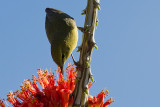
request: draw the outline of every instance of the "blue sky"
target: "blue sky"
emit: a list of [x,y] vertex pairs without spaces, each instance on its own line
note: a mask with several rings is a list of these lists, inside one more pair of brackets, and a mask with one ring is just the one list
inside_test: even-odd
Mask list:
[[[95,39],[99,48],[93,51],[91,68],[96,82],[90,89],[90,94],[96,95],[104,88],[108,89],[110,93],[108,98],[113,97],[116,101],[109,107],[156,107],[159,105],[160,87],[160,25],[160,0],[101,0],[101,10],[98,14],[99,23],[95,33]],[[56,8],[65,12],[75,18],[78,26],[83,26],[85,16],[80,15],[82,11],[86,6],[86,0],[15,0],[4,0],[0,2],[0,52],[0,98],[6,98],[6,94],[11,90],[15,91],[20,88],[21,83],[26,79],[31,78],[33,73],[36,76],[37,68],[50,69],[53,71],[58,68],[54,62],[53,63],[50,53],[50,46],[46,36],[44,22],[45,24],[45,7],[51,7]],[[78,60],[79,54],[75,49],[73,53],[76,60]],[[80,31],[78,44],[80,46],[82,34]],[[73,65],[73,63],[70,57],[66,64],[71,62]]]

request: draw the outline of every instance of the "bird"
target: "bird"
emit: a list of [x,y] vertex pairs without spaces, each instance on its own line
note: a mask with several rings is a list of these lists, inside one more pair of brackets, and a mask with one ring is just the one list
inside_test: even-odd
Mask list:
[[75,18],[73,18],[67,14],[59,10],[52,8],[46,8],[45,11],[46,13],[45,28],[48,39],[51,46],[51,55],[54,62],[60,67],[62,74],[64,74],[63,68],[66,61],[72,53],[72,51],[76,48],[78,40],[78,31],[76,23],[74,19]]

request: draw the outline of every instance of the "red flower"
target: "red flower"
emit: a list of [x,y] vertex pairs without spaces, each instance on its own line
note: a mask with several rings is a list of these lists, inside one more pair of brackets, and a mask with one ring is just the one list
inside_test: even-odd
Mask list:
[[104,103],[103,107],[107,107],[106,106],[111,104],[111,103],[115,101],[111,98],[109,99]]
[[110,93],[106,90],[107,91],[102,90],[98,95],[93,97],[90,95],[89,95],[88,99],[89,107],[107,107],[107,105],[111,104],[111,103],[115,101],[111,99],[113,98],[111,98],[104,103],[104,99],[106,96],[107,95]]
[[[43,71],[42,69],[38,69],[38,80],[33,74],[32,78],[33,82],[32,82],[28,79],[23,82],[23,86],[21,86],[21,91],[19,91],[19,90],[13,93],[11,91],[8,95],[8,99],[7,100],[15,107],[68,107],[68,103],[70,105],[72,105],[73,101],[73,98],[69,96],[73,91],[75,87],[75,85],[76,75],[74,66],[69,65],[69,66],[67,69],[67,79],[64,79],[63,75],[60,73],[60,69],[58,69],[59,75],[59,77],[57,81],[56,81],[54,73],[48,72],[47,70]],[[42,87],[42,91],[38,88],[37,81]],[[4,102],[0,101],[0,104],[3,105],[3,103]],[[17,97],[14,97],[15,96]]]
[[[9,92],[7,101],[8,100],[11,103],[13,107],[72,107],[73,102],[73,98],[71,95],[75,88],[76,74],[77,76],[76,70],[74,67],[74,66],[69,65],[66,70],[67,72],[67,77],[65,80],[64,77],[61,73],[60,68],[58,69],[58,73],[59,74],[55,75],[47,70],[38,69],[38,78],[36,78],[33,74],[32,78],[32,82],[29,78],[22,83],[21,90],[17,90],[16,92]],[[90,95],[88,95],[88,103],[89,107],[105,107],[113,102],[112,98],[108,99],[104,104],[104,99],[107,94],[108,96],[108,91],[106,90],[105,92],[104,90],[97,95],[98,96],[93,97]],[[0,98],[0,107],[5,107],[4,100],[1,100]],[[92,82],[89,82],[88,86],[89,88],[96,82],[90,83]],[[39,83],[42,87],[42,89],[39,88],[37,83]],[[56,81],[56,76],[59,79],[57,80]]]
[[0,107],[5,107],[4,101],[1,99],[0,100]]

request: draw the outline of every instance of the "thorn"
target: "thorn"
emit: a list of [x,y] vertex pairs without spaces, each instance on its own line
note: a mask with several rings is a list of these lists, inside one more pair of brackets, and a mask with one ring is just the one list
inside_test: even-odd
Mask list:
[[98,49],[98,47],[95,43],[94,48],[97,49]]
[[82,32],[84,32],[84,28],[82,27],[76,27]]
[[87,14],[83,12],[82,11],[81,15]]
[[98,24],[99,20],[97,18],[96,20],[96,26],[98,26]]
[[95,42],[91,41],[90,43],[90,47],[93,47],[98,48]]
[[94,1],[94,7],[98,9],[98,10],[102,10],[100,8],[100,4],[95,0]]
[[82,49],[81,46],[76,47],[79,49],[75,52],[78,52]]
[[86,13],[86,8],[82,11],[81,15],[85,15]]

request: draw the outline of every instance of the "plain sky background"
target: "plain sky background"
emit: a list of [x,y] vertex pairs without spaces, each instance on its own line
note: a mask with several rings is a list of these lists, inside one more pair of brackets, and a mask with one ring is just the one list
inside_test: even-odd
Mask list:
[[[99,24],[95,32],[95,39],[99,49],[93,51],[91,67],[96,83],[91,87],[90,92],[91,95],[97,95],[102,89],[106,88],[110,92],[107,98],[112,97],[114,98],[115,102],[108,107],[158,107],[160,98],[160,0],[100,0],[101,9],[98,13]],[[31,78],[33,73],[35,76],[38,68],[55,70],[57,67],[55,63],[53,63],[50,52],[50,45],[47,39],[45,31],[45,8],[48,7],[56,8],[65,12],[75,18],[78,26],[83,26],[85,16],[80,15],[82,11],[86,6],[87,0],[1,0],[0,3],[0,98],[6,98],[6,94],[11,90],[15,91],[20,88],[21,83],[26,79]],[[76,60],[78,60],[79,54],[75,49],[73,53]],[[78,45],[80,45],[82,34],[80,31]],[[66,64],[71,62],[73,65],[73,63],[70,57]]]

